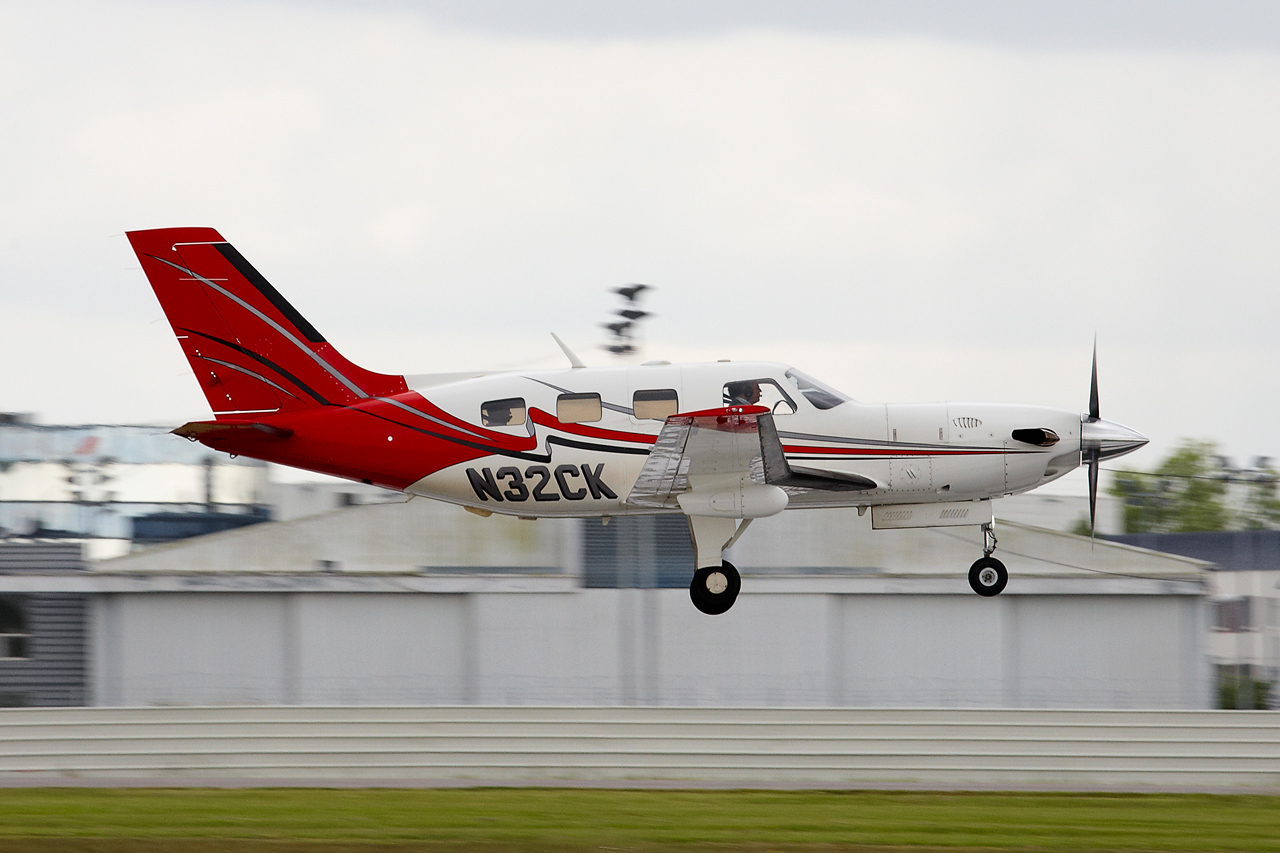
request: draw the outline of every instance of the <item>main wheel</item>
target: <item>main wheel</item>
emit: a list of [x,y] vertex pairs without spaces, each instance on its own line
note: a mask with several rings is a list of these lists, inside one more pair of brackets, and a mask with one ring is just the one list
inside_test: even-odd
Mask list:
[[972,564],[968,574],[968,579],[972,589],[979,595],[988,597],[997,595],[1005,589],[1008,581],[1008,573],[1003,563],[994,557],[987,556],[979,559]]
[[695,607],[704,614],[717,615],[726,612],[734,603],[741,587],[740,574],[731,563],[725,561],[718,567],[699,568],[695,573],[690,585],[690,597]]

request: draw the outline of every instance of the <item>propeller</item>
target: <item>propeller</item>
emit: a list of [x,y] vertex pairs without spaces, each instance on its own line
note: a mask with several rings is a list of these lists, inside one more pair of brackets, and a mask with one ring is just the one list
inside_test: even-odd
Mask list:
[[1136,431],[1117,423],[1100,419],[1097,368],[1097,343],[1095,335],[1093,354],[1088,414],[1081,416],[1081,462],[1088,469],[1090,529],[1092,539],[1096,530],[1096,510],[1100,464],[1102,460],[1124,455],[1148,444],[1148,439]]

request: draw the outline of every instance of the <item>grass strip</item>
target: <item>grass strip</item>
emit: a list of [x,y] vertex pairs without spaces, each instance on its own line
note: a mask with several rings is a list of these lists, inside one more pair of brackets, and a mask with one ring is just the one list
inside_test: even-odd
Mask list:
[[208,850],[468,850],[824,850],[890,849],[1005,850],[1280,851],[1280,797],[1248,795],[845,791],[824,792],[556,789],[522,788],[427,789],[147,789],[31,788],[0,790],[0,849],[112,851],[165,849]]

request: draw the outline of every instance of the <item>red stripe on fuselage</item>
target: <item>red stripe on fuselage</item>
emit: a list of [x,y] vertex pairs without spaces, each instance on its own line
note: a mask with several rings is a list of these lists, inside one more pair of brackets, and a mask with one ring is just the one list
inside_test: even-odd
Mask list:
[[962,450],[887,448],[838,448],[789,445],[783,448],[787,454],[800,454],[809,453],[833,456],[946,456],[995,455],[1007,453],[1006,449],[970,449]]
[[530,416],[534,423],[540,425],[559,430],[569,434],[598,439],[653,444],[658,437],[654,434],[625,432],[588,426],[580,423],[566,424],[561,422],[551,414],[537,408],[531,408]]
[[[353,406],[316,406],[302,411],[261,416],[260,422],[294,432],[284,440],[253,431],[236,434],[211,434],[199,440],[214,449],[355,480],[368,480],[378,485],[402,490],[426,476],[458,464],[489,456],[537,454],[546,436],[512,435],[481,428],[452,416],[413,391],[394,398],[427,417],[419,418],[384,399],[370,399]],[[535,408],[529,412],[534,423],[568,434],[589,438],[652,444],[656,436],[587,427],[580,424],[563,424],[549,414]]]

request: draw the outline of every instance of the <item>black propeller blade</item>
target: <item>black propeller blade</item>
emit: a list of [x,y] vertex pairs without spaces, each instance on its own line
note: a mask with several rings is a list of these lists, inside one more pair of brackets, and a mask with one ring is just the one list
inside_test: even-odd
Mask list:
[[[1100,448],[1092,447],[1085,450],[1085,461],[1088,466],[1090,527],[1092,540],[1096,531],[1096,509],[1100,460]],[[1096,422],[1100,420],[1100,414],[1097,369],[1097,340],[1095,335],[1093,351],[1091,381],[1088,416],[1090,421]]]
[[1086,451],[1088,469],[1090,524],[1091,538],[1094,537],[1096,526],[1096,507],[1100,458],[1097,448]]
[[1093,351],[1091,385],[1089,407],[1089,417],[1093,420],[1100,420],[1099,405],[1099,398],[1097,376],[1097,341],[1095,336]]

